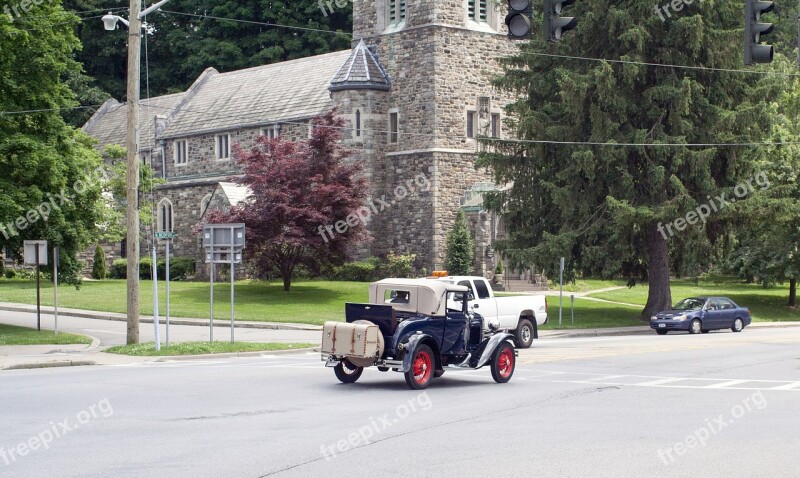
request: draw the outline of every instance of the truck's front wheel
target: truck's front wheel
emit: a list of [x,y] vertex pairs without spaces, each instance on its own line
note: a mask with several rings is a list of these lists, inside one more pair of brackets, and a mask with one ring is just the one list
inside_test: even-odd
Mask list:
[[521,318],[518,324],[518,326],[515,332],[515,345],[519,348],[528,348],[532,345],[534,334],[534,327],[531,321],[526,318]]

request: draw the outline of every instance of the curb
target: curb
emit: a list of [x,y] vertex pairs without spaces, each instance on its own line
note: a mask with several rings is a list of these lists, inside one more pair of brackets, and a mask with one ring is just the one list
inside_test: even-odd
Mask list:
[[[303,324],[247,321],[237,321],[234,328],[242,328],[276,330],[311,331],[322,331],[322,326]],[[127,317],[121,314],[98,312],[84,312],[72,310],[65,310],[59,309],[59,317],[71,317],[122,322],[127,321]],[[170,325],[194,326],[209,327],[209,319],[170,318]],[[21,305],[0,305],[0,311],[27,313],[36,313],[36,307]],[[229,327],[229,322],[224,319],[217,319],[214,327]],[[48,307],[42,307],[42,314],[54,315],[54,308]],[[155,320],[151,317],[140,317],[140,323],[152,324]],[[159,317],[160,324],[165,324],[165,317]]]
[[6,367],[2,370],[13,370],[29,369],[50,368],[62,367],[81,366],[86,366],[97,365],[95,361],[76,360],[72,361],[60,361],[36,363],[18,364]]
[[312,352],[318,352],[321,347],[310,347],[312,348],[293,349],[270,351],[237,352],[213,354],[189,355],[168,356],[160,357],[153,362],[191,361],[194,360],[243,357],[254,357],[268,355],[287,355]]

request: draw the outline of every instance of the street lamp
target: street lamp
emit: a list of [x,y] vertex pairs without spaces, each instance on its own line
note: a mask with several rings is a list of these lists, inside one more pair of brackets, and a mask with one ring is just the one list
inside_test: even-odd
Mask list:
[[140,256],[138,196],[139,182],[138,133],[140,86],[141,18],[165,5],[169,0],[162,0],[141,12],[141,0],[130,0],[130,12],[129,21],[110,13],[102,17],[105,30],[116,30],[118,20],[122,21],[129,29],[127,83],[128,112],[127,117],[127,179],[126,183],[127,195],[126,213],[127,225],[127,344],[135,344],[139,342],[139,268]]

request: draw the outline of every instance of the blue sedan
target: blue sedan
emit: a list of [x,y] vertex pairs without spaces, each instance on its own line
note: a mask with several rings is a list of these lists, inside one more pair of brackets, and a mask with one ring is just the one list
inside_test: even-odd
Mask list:
[[650,320],[650,327],[660,335],[664,335],[671,331],[687,331],[692,334],[706,333],[711,330],[724,329],[730,329],[734,332],[741,332],[743,328],[751,323],[751,315],[748,309],[740,307],[730,299],[723,297],[694,297],[681,300],[672,309],[660,312]]

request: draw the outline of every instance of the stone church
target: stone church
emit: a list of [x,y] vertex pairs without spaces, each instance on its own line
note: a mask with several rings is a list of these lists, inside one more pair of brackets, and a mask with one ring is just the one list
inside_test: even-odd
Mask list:
[[[157,230],[177,232],[174,255],[200,257],[199,238],[192,230],[207,209],[239,204],[250,192],[231,181],[239,172],[231,151],[234,144],[250,149],[259,135],[280,136],[294,140],[308,138],[310,118],[336,107],[348,125],[343,142],[364,164],[375,197],[395,198],[391,207],[372,216],[369,227],[374,238],[365,254],[382,255],[390,251],[417,254],[417,267],[430,271],[443,267],[447,236],[459,207],[468,212],[476,244],[476,273],[492,272],[494,263],[487,251],[497,230],[497,222],[481,210],[481,192],[493,187],[490,173],[474,168],[478,135],[503,137],[503,107],[510,99],[491,87],[491,78],[501,72],[495,60],[514,52],[517,45],[507,38],[503,7],[490,0],[353,0],[353,49],[226,73],[208,68],[186,92],[141,101],[140,149],[142,161],[167,181],[154,191],[157,208]],[[83,126],[86,132],[98,139],[100,149],[111,144],[125,145],[126,105],[110,100]],[[431,187],[395,197],[396,188],[423,176]]]

